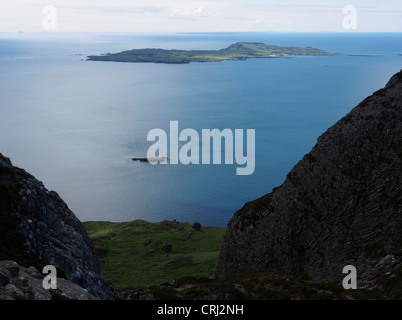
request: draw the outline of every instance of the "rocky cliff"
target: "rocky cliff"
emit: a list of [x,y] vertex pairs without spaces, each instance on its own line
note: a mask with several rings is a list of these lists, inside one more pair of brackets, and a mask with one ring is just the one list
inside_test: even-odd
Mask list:
[[57,289],[47,290],[43,286],[44,275],[33,266],[26,268],[19,265],[14,261],[4,260],[6,261],[0,261],[0,300],[100,300],[86,290],[78,285],[70,281],[63,278],[57,278]]
[[114,299],[115,295],[113,291],[105,282],[101,273],[100,265],[93,251],[93,245],[86,231],[80,222],[55,191],[47,191],[43,184],[22,169],[13,166],[8,158],[3,157],[0,153],[0,260],[14,260],[24,267],[35,266],[39,268],[47,264],[54,265],[66,279],[82,287],[95,296],[101,299]]
[[214,273],[216,277],[270,269],[292,276],[302,276],[318,281],[340,284],[345,276],[342,272],[344,265],[354,265],[357,270],[358,286],[371,288],[377,278],[402,267],[402,71],[393,76],[385,87],[366,99],[318,138],[316,146],[290,171],[282,185],[263,197],[245,204],[243,208],[237,211],[229,222],[218,261]]

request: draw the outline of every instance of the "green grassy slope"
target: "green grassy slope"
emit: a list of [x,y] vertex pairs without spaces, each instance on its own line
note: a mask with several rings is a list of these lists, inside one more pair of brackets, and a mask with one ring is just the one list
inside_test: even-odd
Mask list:
[[[273,271],[266,271],[227,277],[222,279],[212,279],[208,278],[214,267],[219,254],[221,243],[225,228],[203,226],[201,231],[195,231],[189,223],[166,221],[155,223],[139,220],[130,222],[119,223],[103,222],[83,222],[85,227],[95,246],[95,253],[100,261],[103,274],[106,280],[111,282],[116,291],[120,292],[126,299],[139,299],[143,296],[150,296],[156,299],[250,299],[254,300],[311,299],[350,299],[355,300],[402,299],[401,292],[402,267],[393,274],[378,279],[378,290],[361,289],[357,290],[346,290],[339,286],[322,283],[317,283],[307,279],[297,278],[289,278]],[[169,243],[172,247],[172,252],[167,252],[163,247]]]
[[[140,286],[158,285],[186,276],[207,276],[212,272],[219,254],[220,247],[225,228],[203,226],[201,231],[195,231],[189,223],[166,221],[154,223],[138,220],[130,222],[119,223],[103,222],[84,222],[83,224],[92,240],[95,247],[95,253],[100,261],[103,274],[106,280],[111,282],[117,291]],[[173,252],[167,252],[165,244],[170,244]]]

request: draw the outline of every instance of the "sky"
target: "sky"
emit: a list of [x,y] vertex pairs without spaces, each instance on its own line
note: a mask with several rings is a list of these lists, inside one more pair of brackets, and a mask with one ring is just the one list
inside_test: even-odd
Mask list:
[[268,0],[80,0],[0,0],[0,32],[146,32],[307,32],[402,32],[402,0],[282,0],[278,1]]

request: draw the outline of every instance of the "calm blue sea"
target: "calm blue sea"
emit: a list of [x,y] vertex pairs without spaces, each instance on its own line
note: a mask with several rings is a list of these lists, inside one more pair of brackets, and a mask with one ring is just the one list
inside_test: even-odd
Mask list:
[[[24,168],[63,198],[81,221],[95,220],[124,221],[139,219],[154,221],[173,219],[192,222],[197,221],[207,225],[225,226],[233,214],[247,202],[268,193],[283,182],[288,172],[314,145],[318,136],[367,96],[385,85],[389,78],[402,67],[402,34],[317,33],[311,34],[251,33],[185,34],[0,34],[0,152],[11,158],[14,164]],[[256,129],[256,169],[252,176],[236,176],[236,165],[152,165],[131,161],[132,156],[145,156],[151,144],[146,138],[148,131],[154,128],[168,129],[170,120],[179,120],[179,129],[192,128],[199,132],[203,129]],[[121,51],[135,48],[220,49],[238,41],[255,41],[279,45],[316,47],[327,51],[374,56],[301,57],[177,65],[100,62],[85,61],[87,55]]]

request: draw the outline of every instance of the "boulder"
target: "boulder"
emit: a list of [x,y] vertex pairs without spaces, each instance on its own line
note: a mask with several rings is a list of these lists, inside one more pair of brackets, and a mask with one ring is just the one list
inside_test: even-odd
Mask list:
[[47,190],[43,184],[24,170],[13,166],[10,160],[0,155],[0,259],[14,260],[25,267],[32,265],[38,266],[53,265],[65,275],[66,279],[79,285],[92,294],[102,299],[115,299],[116,295],[111,287],[104,281],[99,262],[94,253],[94,247],[86,231],[81,223],[56,192]]
[[202,229],[201,224],[198,222],[194,222],[192,225],[192,229],[196,231],[201,231]]
[[35,267],[31,266],[27,268],[21,266],[14,261],[8,260],[0,261],[0,300],[61,300],[100,300],[95,296],[90,294],[87,290],[72,282],[63,278],[57,278],[57,289],[52,289],[48,290],[43,287],[43,283],[44,275],[39,272]]

